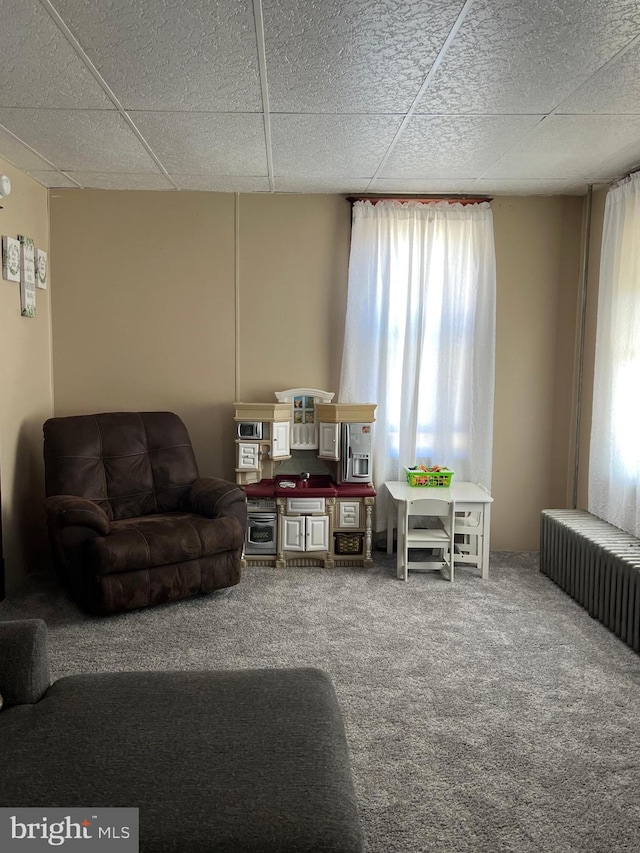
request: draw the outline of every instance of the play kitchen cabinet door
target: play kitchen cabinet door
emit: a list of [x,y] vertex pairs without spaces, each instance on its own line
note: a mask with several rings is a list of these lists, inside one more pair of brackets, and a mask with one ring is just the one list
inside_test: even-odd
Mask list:
[[339,431],[340,425],[337,423],[325,423],[321,422],[319,425],[319,434],[318,457],[336,461],[340,459],[339,452],[340,447],[339,438]]
[[361,505],[360,501],[354,500],[337,500],[337,513],[336,526],[341,529],[357,529],[361,527],[360,516]]
[[327,515],[322,516],[281,516],[281,550],[302,552],[317,551],[329,551],[329,519]]
[[276,459],[290,456],[290,421],[272,422],[271,457]]
[[251,443],[238,440],[237,445],[238,449],[237,462],[237,468],[244,470],[255,470],[259,468],[260,448],[258,443]]

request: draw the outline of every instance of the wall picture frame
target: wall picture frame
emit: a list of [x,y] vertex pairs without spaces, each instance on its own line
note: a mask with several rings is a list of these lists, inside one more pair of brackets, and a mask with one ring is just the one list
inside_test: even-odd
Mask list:
[[21,274],[21,249],[19,240],[13,238],[8,236],[2,236],[2,270],[3,278],[8,281],[20,282]]
[[48,285],[48,260],[47,253],[41,249],[35,248],[35,273],[36,287],[40,289],[46,290]]
[[21,277],[20,282],[21,304],[21,312],[22,316],[30,318],[35,318],[36,314],[36,291],[35,268],[35,248],[33,239],[22,235],[18,235],[18,239],[21,247]]

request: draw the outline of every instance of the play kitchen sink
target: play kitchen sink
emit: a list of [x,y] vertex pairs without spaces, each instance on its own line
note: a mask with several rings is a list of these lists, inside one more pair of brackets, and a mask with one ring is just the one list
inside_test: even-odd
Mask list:
[[274,488],[274,493],[276,496],[285,497],[294,493],[299,493],[303,492],[310,497],[314,496],[319,497],[335,497],[338,493],[338,488],[333,482],[330,475],[301,475],[283,475],[275,477]]

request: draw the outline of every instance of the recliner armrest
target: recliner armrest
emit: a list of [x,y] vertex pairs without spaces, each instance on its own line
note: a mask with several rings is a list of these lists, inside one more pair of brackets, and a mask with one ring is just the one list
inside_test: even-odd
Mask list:
[[88,527],[103,535],[108,535],[110,528],[110,522],[104,510],[96,503],[87,499],[70,495],[57,495],[46,498],[44,504],[49,519],[59,527],[64,527],[72,525]]
[[192,512],[211,518],[226,516],[234,516],[245,529],[247,516],[246,495],[243,489],[236,484],[222,479],[214,478],[200,478],[192,484],[190,491],[185,497],[185,508]]
[[23,704],[33,704],[41,699],[50,685],[50,674],[47,647],[47,631],[44,621],[37,619],[11,621],[0,621],[0,692],[4,707]]

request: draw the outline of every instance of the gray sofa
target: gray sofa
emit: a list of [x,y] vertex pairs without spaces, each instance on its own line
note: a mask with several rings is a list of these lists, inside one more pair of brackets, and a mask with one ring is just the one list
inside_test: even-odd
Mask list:
[[317,669],[284,669],[172,672],[130,672],[85,674],[63,677],[50,685],[46,626],[41,620],[0,621],[0,691],[4,704],[0,716],[0,807],[138,807],[141,853],[176,851],[231,853],[361,853],[362,842],[347,745],[339,706],[329,676]]

